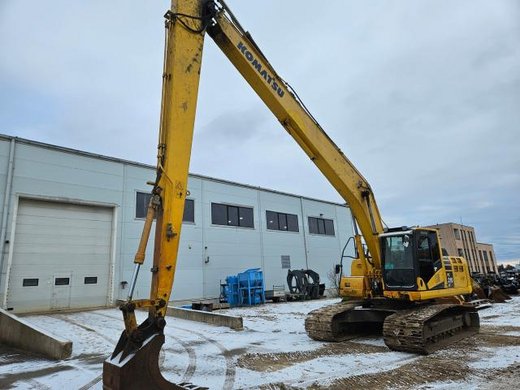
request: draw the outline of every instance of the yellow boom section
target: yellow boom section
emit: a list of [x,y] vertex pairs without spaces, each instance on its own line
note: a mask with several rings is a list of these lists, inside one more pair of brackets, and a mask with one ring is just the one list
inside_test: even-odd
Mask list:
[[[191,152],[203,46],[203,24],[200,18],[186,17],[180,15],[201,15],[201,4],[199,0],[173,0],[172,11],[167,14],[165,60],[163,78],[163,87],[157,169],[158,180],[156,184],[160,193],[161,205],[157,213],[157,222],[155,242],[154,264],[150,299],[168,302],[171,292],[176,266],[185,200],[187,193],[188,172]],[[163,317],[167,307],[158,310]]]
[[[366,180],[329,137],[305,107],[291,88],[275,71],[261,52],[248,33],[244,32],[229,10],[220,7],[212,14],[214,23],[207,29],[208,33],[228,58],[280,122],[348,204],[358,224],[370,252],[375,269],[381,268],[380,249],[378,234],[383,232],[382,220],[371,189]],[[214,5],[214,2],[202,1]]]

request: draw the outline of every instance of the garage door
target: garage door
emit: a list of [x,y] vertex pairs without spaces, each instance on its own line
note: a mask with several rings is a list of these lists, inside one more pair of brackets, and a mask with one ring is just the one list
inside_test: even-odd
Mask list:
[[9,277],[7,300],[7,307],[17,312],[66,309],[105,306],[108,302],[112,225],[113,212],[112,208],[24,199],[20,199],[16,223],[12,265]]

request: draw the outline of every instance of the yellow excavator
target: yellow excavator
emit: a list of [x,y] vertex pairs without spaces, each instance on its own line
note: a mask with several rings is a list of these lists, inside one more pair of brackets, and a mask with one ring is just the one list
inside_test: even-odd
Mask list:
[[[311,312],[304,323],[309,337],[317,340],[340,341],[371,330],[383,331],[384,341],[391,349],[419,353],[428,353],[478,331],[480,318],[474,308],[463,304],[463,296],[473,292],[467,263],[463,258],[445,256],[436,230],[413,227],[385,228],[370,185],[324,131],[288,83],[278,75],[248,32],[244,30],[223,0],[173,0],[171,9],[165,15],[166,36],[157,171],[140,244],[134,261],[135,269],[129,288],[128,300],[121,305],[125,328],[111,357],[103,363],[103,387],[107,389],[194,389],[190,384],[171,384],[161,375],[158,364],[159,351],[164,341],[165,317],[174,279],[185,201],[204,39],[206,33],[211,37],[288,132],[349,205],[354,219],[356,255],[352,261],[351,275],[340,279],[342,302]],[[156,225],[150,299],[134,300],[133,295],[154,218]],[[135,314],[135,309],[148,309],[148,318],[138,326]]]

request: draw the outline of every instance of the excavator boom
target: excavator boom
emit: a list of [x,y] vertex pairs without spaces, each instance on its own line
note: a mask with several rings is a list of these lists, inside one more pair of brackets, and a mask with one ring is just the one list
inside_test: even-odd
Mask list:
[[[125,328],[112,356],[104,362],[103,383],[105,389],[180,388],[197,388],[186,384],[171,384],[162,377],[158,365],[158,353],[164,341],[165,317],[174,279],[187,189],[187,183],[205,33],[207,33],[258,95],[285,129],[348,204],[361,235],[356,234],[355,243],[358,258],[352,262],[352,276],[341,280],[344,295],[362,299],[324,312],[331,319],[328,324],[316,319],[324,313],[316,313],[306,325],[309,335],[317,339],[343,337],[343,332],[334,333],[345,322],[364,328],[365,320],[353,307],[375,297],[387,303],[400,300],[419,301],[472,291],[465,286],[467,269],[462,261],[447,262],[440,259],[440,247],[437,236],[430,238],[431,232],[414,229],[409,232],[386,232],[370,185],[334,142],[328,136],[291,87],[276,72],[248,32],[243,29],[223,0],[173,0],[171,9],[166,14],[166,36],[161,111],[156,178],[141,241],[134,261],[135,267],[127,301],[121,305]],[[474,329],[476,322],[472,315],[458,312],[458,307],[447,306],[438,311],[426,309],[417,326],[434,328],[432,339],[464,327]],[[133,300],[133,294],[139,270],[143,263],[146,246],[154,217],[156,225],[150,299]],[[399,310],[390,303],[371,314],[378,324],[388,316],[400,323]],[[384,254],[388,264],[395,261],[397,268],[399,259],[412,260],[414,268],[404,270],[386,268]],[[148,308],[148,318],[138,326],[134,310]],[[388,281],[397,281],[397,287],[386,290],[384,284]],[[382,242],[388,242],[387,251],[382,254]],[[406,279],[407,283],[404,293],[399,283]],[[403,342],[395,337],[386,344]],[[427,350],[433,350],[435,346],[433,341]],[[432,279],[423,280],[425,274]],[[381,240],[386,235],[392,239]],[[461,273],[455,276],[453,269]]]
[[380,266],[380,252],[378,234],[383,232],[382,220],[370,186],[362,175],[325,132],[300,99],[295,91],[277,73],[258,47],[250,34],[243,29],[223,2],[206,1],[207,14],[212,16],[212,22],[207,28],[208,33],[223,52],[282,125],[348,204],[359,226],[376,267]]

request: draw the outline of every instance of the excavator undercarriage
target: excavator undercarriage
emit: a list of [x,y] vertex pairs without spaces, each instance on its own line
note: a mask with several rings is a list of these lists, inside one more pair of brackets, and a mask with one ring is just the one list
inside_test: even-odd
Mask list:
[[468,336],[478,333],[479,327],[479,316],[475,309],[458,304],[410,303],[399,304],[388,300],[347,301],[317,309],[309,313],[305,321],[305,328],[309,336],[314,340],[334,342],[346,340],[369,334],[382,334],[386,345],[392,350],[422,354],[428,354]]

